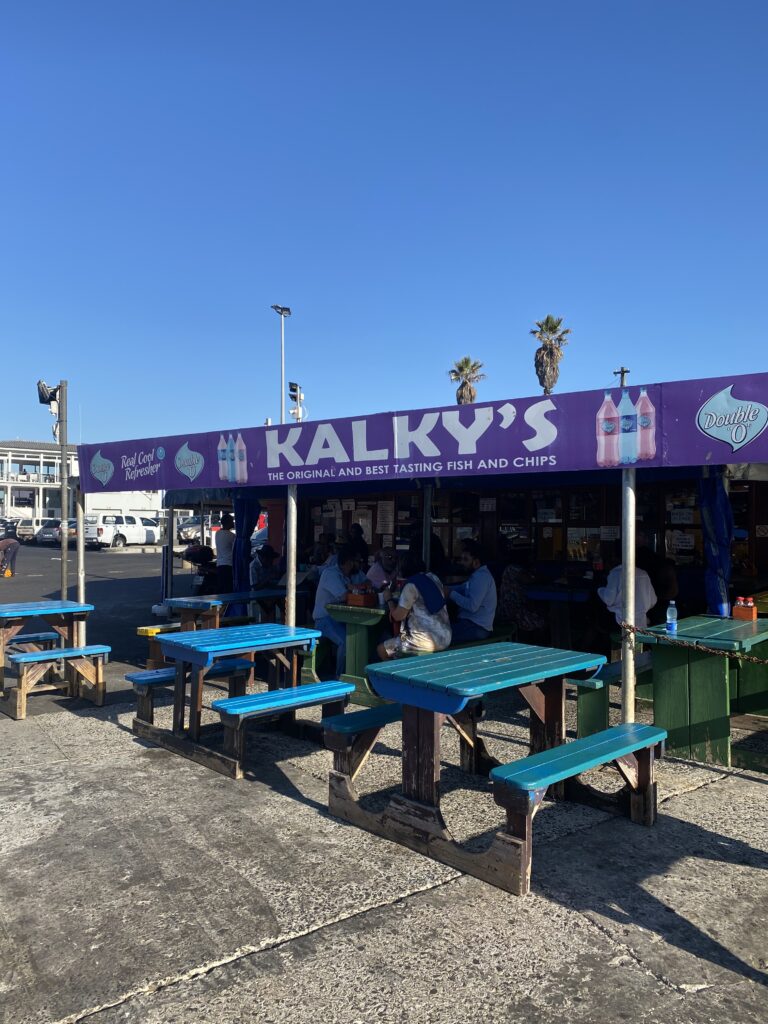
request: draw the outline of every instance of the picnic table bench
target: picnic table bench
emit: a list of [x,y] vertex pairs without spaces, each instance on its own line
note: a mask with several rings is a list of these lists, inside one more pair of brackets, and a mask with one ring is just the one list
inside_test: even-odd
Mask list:
[[[102,706],[105,698],[104,662],[111,650],[108,645],[91,645],[78,648],[55,648],[47,650],[24,651],[7,655],[7,662],[16,672],[16,686],[9,686],[6,678],[4,695],[0,701],[0,708],[17,721],[26,717],[27,701],[29,693],[66,689],[69,696],[80,696]],[[50,667],[59,662],[65,663],[68,669],[67,678],[53,682],[40,682]]]
[[[126,681],[131,682],[137,697],[137,710],[135,719],[150,724],[154,723],[155,696],[158,689],[165,687],[174,687],[176,680],[176,669],[173,665],[159,669],[138,671],[126,674]],[[204,684],[214,684],[221,679],[226,681],[230,697],[244,696],[253,665],[248,659],[230,658],[215,661],[204,677]]]
[[[224,629],[188,631],[162,635],[159,639],[164,656],[175,664],[173,723],[171,730],[161,728],[147,720],[149,709],[145,703],[142,718],[137,715],[133,723],[133,732],[139,736],[231,777],[238,778],[242,768],[237,759],[201,742],[203,728],[201,724],[203,686],[212,667],[222,659],[237,658],[250,662],[256,654],[268,656],[271,664],[268,686],[273,693],[289,686],[298,691],[298,655],[312,648],[320,635],[318,630],[272,624],[258,624]],[[291,709],[280,710],[281,723],[286,727]],[[189,687],[191,693],[187,725],[186,695]],[[213,724],[204,730],[221,729],[221,724]],[[148,687],[146,697],[154,687]]]

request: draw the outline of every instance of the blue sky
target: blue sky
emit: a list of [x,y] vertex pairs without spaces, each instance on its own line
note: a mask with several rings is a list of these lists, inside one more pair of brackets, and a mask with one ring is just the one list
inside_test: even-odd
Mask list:
[[768,5],[760,2],[464,2],[425,0],[380,3],[231,0],[41,0],[3,6],[0,36],[0,344],[3,350],[0,437],[48,438],[51,418],[36,402],[35,379],[70,381],[70,439],[94,441],[259,424],[279,412],[279,321],[270,304],[292,306],[286,332],[288,377],[303,383],[311,419],[453,402],[447,368],[465,353],[486,363],[480,398],[536,394],[531,324],[551,311],[573,329],[557,391],[607,386],[623,361],[635,383],[768,369],[761,314],[766,290],[766,73],[760,47],[768,29]]

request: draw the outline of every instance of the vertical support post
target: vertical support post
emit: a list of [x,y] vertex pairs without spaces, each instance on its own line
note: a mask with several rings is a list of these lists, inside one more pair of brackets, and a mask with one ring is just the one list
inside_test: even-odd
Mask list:
[[173,558],[173,549],[174,539],[176,535],[176,523],[175,510],[172,505],[168,511],[167,524],[166,547],[166,563],[165,567],[166,573],[163,597],[167,600],[173,596],[174,565]]
[[[84,534],[85,512],[85,496],[78,486],[76,494],[76,555],[77,577],[77,601],[81,604],[85,603],[86,596],[85,577],[85,551]],[[78,631],[77,642],[78,646],[86,646],[86,621],[83,617],[78,623]]]
[[430,483],[426,483],[423,488],[423,516],[422,557],[428,571],[431,567],[431,549],[432,515],[433,485]]
[[58,422],[61,466],[60,471],[61,497],[61,515],[63,527],[61,533],[61,600],[68,600],[68,534],[67,525],[69,509],[68,490],[69,490],[67,440],[67,380],[62,380],[59,385],[58,394],[59,411]]
[[[636,524],[636,472],[634,468],[623,468],[622,473],[622,619],[630,625],[635,625],[635,546]],[[635,721],[635,636],[630,631],[622,629],[622,720],[626,723]]]
[[297,531],[297,485],[289,485],[287,489],[286,540],[286,585],[285,624],[290,627],[295,626],[296,607]]
[[200,507],[199,512],[201,521],[200,528],[200,542],[201,546],[205,546],[205,522],[204,524],[205,517],[204,510],[205,506],[203,501],[200,501]]

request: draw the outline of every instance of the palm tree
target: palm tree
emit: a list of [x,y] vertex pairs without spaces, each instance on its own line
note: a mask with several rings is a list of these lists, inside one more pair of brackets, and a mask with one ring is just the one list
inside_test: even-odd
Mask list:
[[536,328],[529,332],[540,342],[540,346],[536,351],[534,359],[535,370],[544,395],[550,395],[557,382],[559,375],[559,363],[563,356],[563,348],[567,341],[567,337],[571,332],[570,328],[560,329],[564,318],[557,318],[548,314],[544,320],[536,323]]
[[459,384],[456,393],[457,404],[472,404],[475,400],[477,395],[474,384],[487,376],[480,372],[483,366],[481,362],[472,360],[470,356],[466,356],[455,362],[454,366],[448,372],[452,381]]

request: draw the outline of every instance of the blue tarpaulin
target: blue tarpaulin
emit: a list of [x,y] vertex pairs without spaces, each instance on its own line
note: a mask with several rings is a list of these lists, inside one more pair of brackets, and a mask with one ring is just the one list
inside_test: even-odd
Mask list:
[[733,538],[733,521],[730,500],[725,487],[723,470],[714,468],[699,481],[700,501],[704,549],[706,562],[705,589],[709,614],[725,616],[730,615],[729,586],[731,571],[731,546]]

